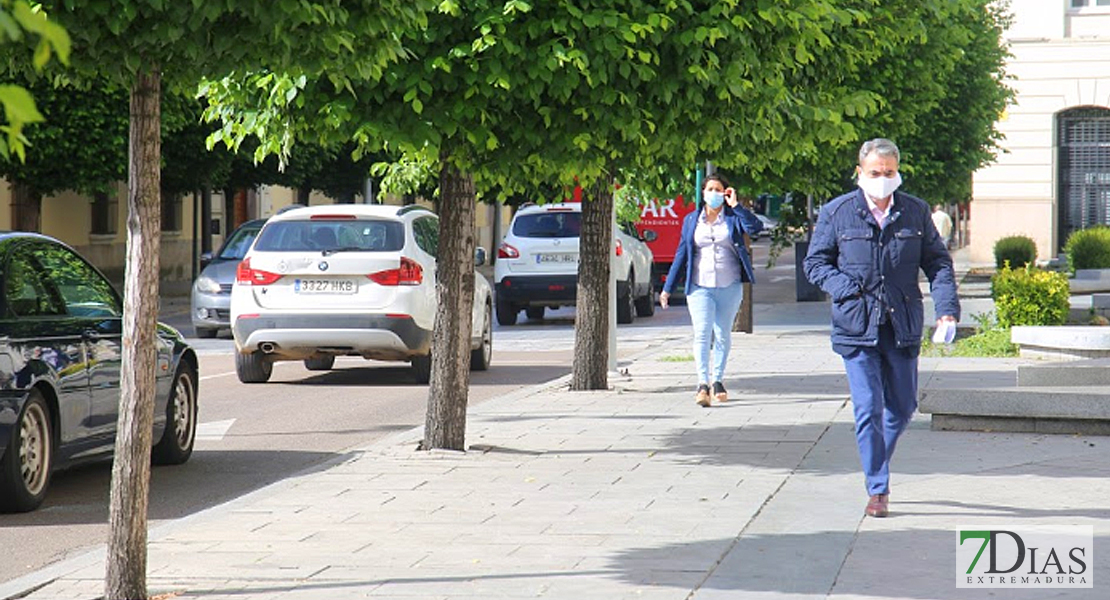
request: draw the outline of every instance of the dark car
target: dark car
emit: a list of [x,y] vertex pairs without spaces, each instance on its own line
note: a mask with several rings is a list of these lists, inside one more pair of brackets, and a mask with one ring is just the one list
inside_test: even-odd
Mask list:
[[231,292],[239,262],[243,259],[267,219],[255,219],[242,224],[234,230],[215,254],[201,257],[204,267],[193,286],[191,296],[191,317],[197,338],[214,338],[220,330],[230,330],[230,308]]
[[[114,449],[120,392],[123,320],[121,298],[106,278],[71,248],[47,236],[29,233],[0,232],[0,511],[31,511],[43,502],[53,472],[77,464],[110,457]],[[182,464],[190,458],[195,440],[197,409],[197,357],[177,330],[159,323],[156,339],[156,386],[153,459],[156,464]]]

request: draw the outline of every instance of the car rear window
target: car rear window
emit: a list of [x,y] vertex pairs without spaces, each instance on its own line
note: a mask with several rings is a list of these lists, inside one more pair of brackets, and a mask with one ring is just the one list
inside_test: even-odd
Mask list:
[[513,223],[512,233],[517,237],[530,238],[576,238],[580,236],[581,220],[581,212],[560,212],[540,213],[517,216]]
[[261,228],[261,224],[252,226],[241,227],[233,232],[232,237],[228,239],[218,257],[224,260],[242,260]]
[[254,247],[259,251],[317,251],[341,249],[348,251],[393,252],[401,250],[404,245],[404,225],[397,221],[368,219],[337,220],[299,220],[271,221],[262,231]]

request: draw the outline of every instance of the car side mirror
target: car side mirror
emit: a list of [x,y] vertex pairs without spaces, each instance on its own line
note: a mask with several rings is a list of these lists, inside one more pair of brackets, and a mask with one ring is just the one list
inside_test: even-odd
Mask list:
[[485,265],[487,260],[487,253],[484,247],[477,247],[475,251],[475,266],[478,267]]
[[642,231],[641,238],[642,240],[649,243],[656,241],[658,238],[658,234],[654,230],[649,229]]
[[200,268],[202,269],[208,265],[213,259],[213,255],[212,252],[205,252],[200,255],[199,259],[200,263]]

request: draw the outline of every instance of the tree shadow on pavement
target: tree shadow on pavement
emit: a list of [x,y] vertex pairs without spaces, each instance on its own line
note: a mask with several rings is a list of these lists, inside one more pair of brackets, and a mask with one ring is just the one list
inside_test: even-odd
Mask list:
[[[917,416],[900,440],[891,472],[918,475],[947,475],[970,474],[986,476],[1032,475],[1058,479],[1110,476],[1110,443],[1098,444],[1079,437],[1032,434],[932,431],[927,417]],[[692,464],[724,466],[748,466],[771,469],[786,469],[801,473],[834,474],[858,473],[860,469],[852,422],[823,422],[779,425],[745,424],[735,427],[683,427],[661,437],[657,454],[675,456]]]
[[[1104,583],[1110,575],[1110,564],[1106,561],[1088,563],[1088,574],[1093,577],[1093,589],[981,589],[957,588],[956,562],[959,525],[954,523],[952,529],[872,530],[794,534],[745,535],[736,540],[716,539],[635,549],[619,553],[611,559],[613,568],[629,583],[642,582],[646,572],[651,573],[654,586],[685,588],[684,584],[672,584],[676,568],[692,569],[696,566],[674,563],[675,556],[705,557],[700,570],[712,572],[700,585],[693,598],[744,598],[766,593],[768,597],[791,594],[809,597],[903,598],[929,600],[972,600],[982,598],[1005,598],[1009,600],[1039,600],[1052,597],[1100,600],[1106,597]],[[1020,532],[1024,519],[1041,517],[1039,512],[1012,515],[1013,530]],[[1095,536],[1095,546],[1105,548],[1108,538]]]
[[[232,450],[224,451],[201,451],[197,450],[187,464],[152,468],[149,507],[149,520],[177,519],[220,504],[292,476],[326,470],[344,455],[325,452]],[[44,505],[32,513],[0,515],[0,527],[50,526],[86,524],[107,524],[112,467],[111,462],[100,462],[55,474]]]

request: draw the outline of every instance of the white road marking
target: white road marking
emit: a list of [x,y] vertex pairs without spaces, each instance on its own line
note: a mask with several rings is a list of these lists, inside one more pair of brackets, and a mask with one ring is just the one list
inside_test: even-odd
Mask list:
[[236,419],[229,419],[229,420],[201,423],[197,425],[196,440],[219,441],[223,439],[228,431],[235,423]]

